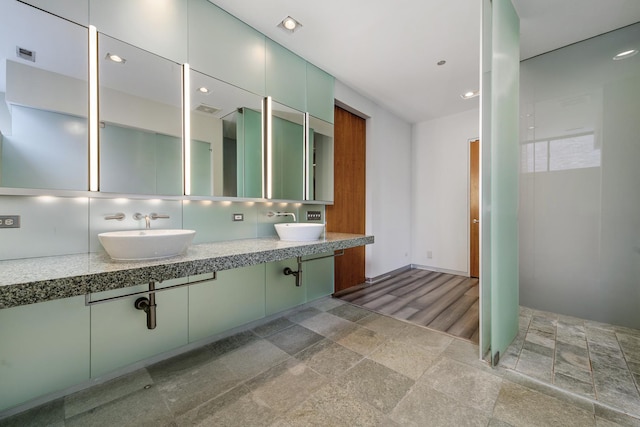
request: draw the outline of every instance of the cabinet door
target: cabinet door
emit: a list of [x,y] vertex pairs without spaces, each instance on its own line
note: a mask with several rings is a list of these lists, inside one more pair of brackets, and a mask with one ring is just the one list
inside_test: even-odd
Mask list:
[[334,123],[334,77],[310,63],[306,63],[306,86],[307,100],[306,111],[313,116],[330,123]]
[[90,353],[89,326],[90,322],[89,307],[84,306],[84,297],[74,297],[0,310],[0,398],[0,413],[4,410],[40,396],[89,380],[89,367]]
[[193,69],[232,84],[259,95],[265,95],[265,36],[249,26],[206,0],[189,0],[189,49],[188,62]]
[[193,342],[225,331],[261,318],[265,316],[265,305],[264,264],[218,272],[215,280],[189,286],[189,341]]
[[306,295],[304,283],[299,287],[296,286],[296,278],[292,275],[284,275],[283,271],[287,266],[293,270],[297,270],[297,263],[296,259],[283,260],[285,261],[274,262],[266,264],[266,315],[270,315],[304,303],[306,299]]
[[187,10],[187,2],[183,0],[164,0],[159,4],[150,0],[141,1],[119,0],[90,0],[90,23],[96,27],[98,31],[178,63],[187,63],[187,35],[188,31]]
[[334,292],[334,261],[332,252],[319,255],[316,257],[327,256],[332,257],[313,260],[313,257],[304,257],[307,262],[303,263],[303,278],[306,289],[306,301],[308,302],[325,296],[330,295]]
[[[146,312],[133,307],[136,299],[147,295],[134,296],[91,306],[91,376],[96,377],[119,368],[181,346],[188,344],[188,317],[187,308],[188,292],[186,287],[156,293],[156,309],[157,325],[155,329],[147,329]],[[92,296],[93,300],[147,290],[148,284],[98,293]],[[158,288],[186,281],[185,278],[165,281]]]
[[58,0],[54,1],[48,0],[20,0],[23,2],[31,5],[84,26],[88,26],[89,20],[89,0]]
[[270,39],[266,39],[266,89],[267,95],[271,96],[273,100],[300,111],[305,111],[306,103],[306,64],[305,60]]

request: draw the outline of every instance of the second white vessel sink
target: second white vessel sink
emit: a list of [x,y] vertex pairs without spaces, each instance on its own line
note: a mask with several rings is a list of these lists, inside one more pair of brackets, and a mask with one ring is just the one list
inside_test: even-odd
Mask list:
[[319,239],[324,229],[324,224],[310,223],[277,223],[279,224],[274,224],[276,231],[281,240],[286,241],[311,241]]
[[143,230],[135,230],[108,232],[98,234],[99,241],[105,249],[112,259],[124,261],[141,260],[150,260],[175,256],[184,253],[192,242],[195,235],[195,230],[169,229],[147,229]]

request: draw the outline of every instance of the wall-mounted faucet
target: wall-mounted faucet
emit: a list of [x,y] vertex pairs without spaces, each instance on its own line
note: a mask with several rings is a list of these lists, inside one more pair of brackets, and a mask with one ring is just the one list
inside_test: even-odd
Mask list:
[[266,213],[268,217],[279,216],[292,216],[294,222],[297,222],[295,214],[292,212],[276,212],[270,211]]
[[151,220],[162,219],[167,219],[171,216],[164,214],[151,213],[147,215],[143,215],[140,213],[136,213],[133,215],[133,219],[138,220],[144,219],[145,221],[145,225],[146,229],[150,229],[150,222]]
[[124,213],[120,212],[121,213],[118,213],[110,215],[107,215],[103,218],[106,220],[115,220],[122,221],[126,217]]

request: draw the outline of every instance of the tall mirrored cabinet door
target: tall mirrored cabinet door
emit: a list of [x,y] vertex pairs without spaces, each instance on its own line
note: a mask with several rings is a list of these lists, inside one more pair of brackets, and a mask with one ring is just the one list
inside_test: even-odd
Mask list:
[[309,115],[307,148],[306,155],[306,200],[311,200],[329,202],[333,202],[334,198],[334,181],[333,177],[334,165],[334,128],[333,124]]
[[191,196],[209,196],[255,198],[262,198],[262,97],[214,78],[195,70],[190,71],[190,81],[191,153],[190,160]]
[[182,66],[176,63],[105,35],[98,34],[100,143],[100,192],[158,195],[179,195],[183,193],[182,166]]
[[271,147],[265,148],[272,153],[267,155],[267,159],[271,159],[271,179],[266,180],[271,185],[270,199],[293,200],[304,200],[304,187],[305,177],[304,170],[306,162],[305,157],[305,116],[302,112],[273,101],[272,106],[271,131]]
[[88,29],[32,7],[15,1],[1,1],[0,6],[0,187],[69,190],[88,190]]

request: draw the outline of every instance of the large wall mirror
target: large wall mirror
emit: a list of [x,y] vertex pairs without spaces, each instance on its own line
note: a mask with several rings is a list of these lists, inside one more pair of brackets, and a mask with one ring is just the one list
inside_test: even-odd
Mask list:
[[1,1],[0,6],[0,186],[5,187],[63,190],[88,190],[88,29],[16,1]]
[[[107,193],[170,196],[183,196],[185,181],[190,184],[190,195],[204,197],[245,198],[329,202],[333,201],[333,125],[276,102],[270,104],[270,148],[267,154],[263,140],[263,97],[194,70],[189,73],[190,152],[188,180],[184,180],[183,143],[183,65],[98,32],[99,166],[99,191]],[[89,71],[89,29],[17,1],[1,1],[0,6],[0,187],[86,191],[89,187]]]
[[182,195],[182,66],[178,64],[103,34],[98,34],[100,146],[100,191],[105,192],[159,195]]
[[191,161],[191,195],[251,198],[262,198],[262,97],[226,83],[192,69],[190,73]]

